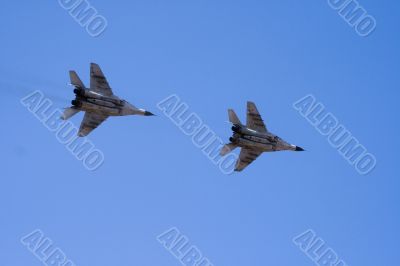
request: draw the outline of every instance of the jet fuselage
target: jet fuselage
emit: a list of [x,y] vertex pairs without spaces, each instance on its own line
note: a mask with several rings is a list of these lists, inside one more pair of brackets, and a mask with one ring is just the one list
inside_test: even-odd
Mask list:
[[126,101],[121,99],[114,95],[110,96],[106,96],[96,92],[80,88],[76,88],[74,91],[76,98],[71,102],[74,107],[80,110],[85,111],[92,111],[96,112],[101,113],[108,116],[119,116],[140,114],[141,115],[153,115],[149,112],[144,111],[146,110],[139,109],[134,106]]
[[269,132],[264,133],[253,130],[248,128],[244,126],[235,124],[232,128],[234,134],[229,140],[234,144],[240,147],[254,148],[261,150],[265,152],[277,151],[286,150],[291,150],[295,151],[299,149],[299,147],[290,144],[283,140],[279,137]]

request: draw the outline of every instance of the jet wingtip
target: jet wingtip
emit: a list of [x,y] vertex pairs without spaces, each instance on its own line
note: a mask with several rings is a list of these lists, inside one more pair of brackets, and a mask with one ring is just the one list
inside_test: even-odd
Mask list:
[[90,65],[91,68],[100,68],[100,67],[97,63],[91,62]]

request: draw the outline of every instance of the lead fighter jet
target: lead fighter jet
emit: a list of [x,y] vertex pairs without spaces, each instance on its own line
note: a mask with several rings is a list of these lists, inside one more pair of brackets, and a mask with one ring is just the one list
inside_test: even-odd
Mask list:
[[121,99],[114,94],[99,66],[95,63],[91,63],[90,68],[90,88],[86,88],[74,70],[69,72],[71,83],[75,88],[74,91],[76,97],[72,102],[72,107],[67,108],[60,119],[66,120],[81,111],[85,111],[85,114],[78,133],[80,137],[86,136],[110,116],[118,116],[135,115],[152,116],[152,113],[142,109],[137,108],[125,100]]
[[237,162],[235,167],[235,171],[241,171],[254,161],[256,158],[264,152],[269,152],[286,150],[297,151],[304,151],[304,149],[295,145],[290,144],[268,131],[254,103],[252,102],[247,102],[247,121],[246,125],[243,125],[238,118],[234,110],[230,109],[228,111],[229,119],[232,124],[233,136],[229,139],[231,143],[225,145],[221,150],[220,154],[223,156],[235,149],[237,146],[242,148]]

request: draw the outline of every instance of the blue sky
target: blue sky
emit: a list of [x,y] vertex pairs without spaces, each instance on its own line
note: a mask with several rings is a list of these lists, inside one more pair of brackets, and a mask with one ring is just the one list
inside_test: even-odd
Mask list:
[[[399,63],[400,59],[398,29],[400,4],[393,0],[376,1],[364,0],[358,1],[377,20],[377,28],[369,37],[361,37],[324,1],[105,1],[93,0],[89,1],[109,23],[101,37],[93,38],[55,1],[25,1],[6,1],[0,10],[1,38],[0,84],[3,102],[1,106],[2,116],[0,203],[1,215],[0,266],[41,265],[40,261],[19,241],[21,237],[38,228],[77,265],[117,265],[166,266],[182,265],[157,240],[157,236],[172,227],[178,228],[215,265],[243,265],[306,266],[315,264],[291,240],[310,228],[349,265],[397,265],[400,258],[398,251],[399,223],[398,136]],[[34,90],[41,90],[60,108],[67,107],[73,95],[67,72],[74,68],[88,86],[90,61],[100,64],[115,93],[136,105],[156,113],[157,117],[112,117],[88,137],[105,154],[105,162],[96,172],[87,171],[20,102],[20,98]],[[269,129],[283,138],[306,149],[303,153],[285,152],[264,154],[243,172],[228,176],[222,174],[155,105],[170,94],[176,94],[222,138],[227,141],[231,134],[226,109],[233,108],[244,121],[246,100],[255,101]],[[293,102],[308,94],[313,94],[377,159],[377,166],[372,173],[362,176],[292,107]],[[74,124],[79,125],[82,113],[72,118]]]

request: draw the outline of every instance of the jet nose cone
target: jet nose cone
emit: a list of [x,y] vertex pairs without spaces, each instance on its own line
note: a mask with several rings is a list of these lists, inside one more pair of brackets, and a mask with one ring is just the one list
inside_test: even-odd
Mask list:
[[156,115],[148,111],[145,111],[144,115],[147,116],[154,116]]
[[304,151],[304,149],[298,146],[296,146],[295,151]]

